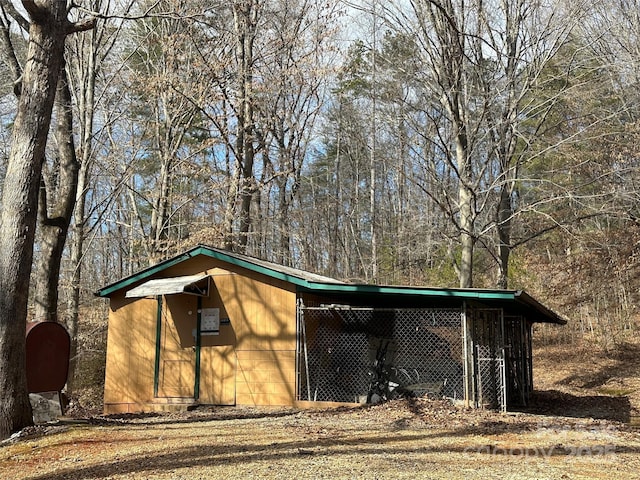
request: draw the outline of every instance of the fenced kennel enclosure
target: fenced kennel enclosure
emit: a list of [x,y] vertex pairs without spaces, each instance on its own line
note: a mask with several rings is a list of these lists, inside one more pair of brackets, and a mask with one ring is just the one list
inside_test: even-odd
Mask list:
[[446,398],[469,406],[506,409],[508,405],[525,404],[532,389],[531,360],[531,326],[523,317],[504,315],[502,309],[460,308],[406,308],[356,307],[345,305],[300,306],[298,310],[299,333],[298,366],[298,397],[302,401],[373,403],[400,396],[429,396],[435,398]]

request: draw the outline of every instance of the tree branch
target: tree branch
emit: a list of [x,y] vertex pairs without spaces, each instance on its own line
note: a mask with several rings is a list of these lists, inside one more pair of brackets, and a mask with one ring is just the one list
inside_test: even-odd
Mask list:
[[29,28],[29,21],[22,15],[16,10],[14,4],[9,0],[1,0],[0,4],[2,11],[2,13],[5,18],[10,24],[9,18],[12,18],[20,27],[23,31],[27,32]]
[[36,1],[32,0],[22,0],[22,4],[25,9],[33,21],[37,23],[41,23],[49,18],[49,13],[47,9],[39,5]]
[[0,24],[0,48],[5,61],[11,72],[15,95],[19,96],[21,92],[21,87],[22,69],[17,59],[10,35],[10,31],[12,23],[5,11],[6,4],[3,1],[0,5],[0,10],[5,21]]
[[71,22],[66,32],[69,34],[91,30],[95,27],[97,20],[95,16],[90,18],[79,22],[72,23]]

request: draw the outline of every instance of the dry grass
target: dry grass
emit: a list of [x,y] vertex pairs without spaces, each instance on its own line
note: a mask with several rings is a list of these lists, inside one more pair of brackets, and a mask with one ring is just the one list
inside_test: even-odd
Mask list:
[[213,479],[246,478],[495,478],[592,478],[631,477],[640,469],[640,438],[632,431],[614,422],[590,419],[573,419],[525,414],[504,415],[488,412],[462,412],[439,402],[402,400],[376,407],[333,411],[295,411],[288,409],[262,409],[216,408],[176,415],[106,418],[51,427],[50,434],[20,441],[0,448],[0,470],[2,478],[63,480],[101,478]]
[[626,423],[637,416],[640,351],[629,345],[610,357],[591,349],[548,347],[535,351],[537,388],[532,411],[505,414],[483,411],[462,411],[445,402],[422,399],[401,400],[373,407],[327,411],[296,411],[291,409],[207,408],[182,414],[100,417],[71,420],[22,432],[26,436],[0,447],[0,478],[69,480],[101,478],[134,479],[326,478],[375,478],[554,479],[565,478],[578,479],[635,478],[640,470],[640,434]]
[[534,351],[534,377],[538,390],[549,391],[578,403],[589,403],[578,408],[580,416],[599,416],[603,418],[613,418],[623,422],[629,422],[640,415],[640,341],[621,343],[606,352],[586,342],[569,345],[556,345],[541,347]]

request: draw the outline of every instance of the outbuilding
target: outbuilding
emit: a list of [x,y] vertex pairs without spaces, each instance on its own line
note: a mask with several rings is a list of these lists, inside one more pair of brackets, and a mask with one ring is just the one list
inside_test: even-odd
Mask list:
[[379,401],[398,394],[425,395],[450,399],[468,406],[506,409],[511,406],[526,404],[533,388],[532,365],[532,325],[536,322],[564,324],[564,319],[521,290],[459,289],[353,284],[203,245],[99,289],[97,295],[110,299],[104,403],[104,413],[139,412],[197,405],[319,405],[323,403],[362,403]]

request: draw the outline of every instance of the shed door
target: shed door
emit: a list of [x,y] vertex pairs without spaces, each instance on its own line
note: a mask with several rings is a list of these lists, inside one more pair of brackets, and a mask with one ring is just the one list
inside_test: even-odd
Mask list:
[[193,332],[197,324],[196,298],[188,295],[166,295],[165,299],[166,305],[162,319],[160,346],[158,389],[158,397],[166,397],[193,398],[196,374],[195,347],[195,339]]
[[[236,379],[237,361],[236,348],[237,342],[235,329],[237,325],[232,324],[227,311],[224,305],[233,305],[236,299],[236,292],[232,297],[232,301],[223,302],[219,287],[228,287],[229,281],[235,277],[231,275],[217,275],[213,277],[214,284],[206,303],[207,307],[203,311],[200,357],[199,388],[199,399],[203,404],[224,405],[236,405]],[[205,320],[206,310],[217,320],[218,330],[211,331]]]

